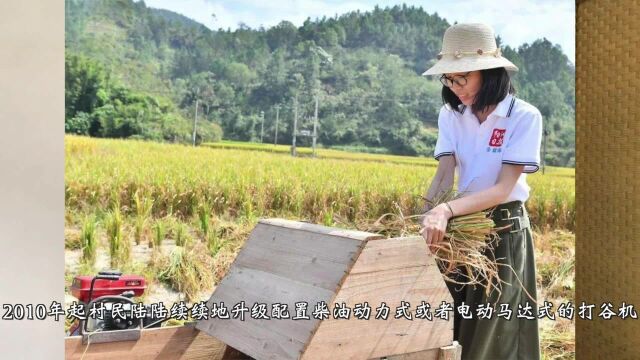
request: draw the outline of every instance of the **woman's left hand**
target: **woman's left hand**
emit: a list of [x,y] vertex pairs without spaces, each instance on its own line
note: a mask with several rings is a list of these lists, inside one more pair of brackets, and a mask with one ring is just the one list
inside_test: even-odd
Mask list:
[[428,245],[432,253],[436,253],[437,247],[432,245],[440,243],[444,238],[448,222],[452,215],[446,204],[440,204],[429,211],[425,214],[422,223],[422,228],[420,232]]

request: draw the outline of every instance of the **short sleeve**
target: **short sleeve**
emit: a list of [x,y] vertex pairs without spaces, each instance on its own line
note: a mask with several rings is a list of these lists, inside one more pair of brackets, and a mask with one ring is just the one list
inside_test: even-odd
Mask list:
[[534,173],[539,170],[540,160],[540,152],[543,128],[542,123],[542,116],[539,111],[535,111],[524,116],[515,126],[506,144],[506,148],[503,151],[503,164],[524,165],[523,173]]
[[434,156],[437,161],[441,156],[449,155],[453,155],[455,151],[455,144],[453,134],[450,114],[450,110],[443,106],[440,111],[438,119],[438,132],[437,139],[434,151]]

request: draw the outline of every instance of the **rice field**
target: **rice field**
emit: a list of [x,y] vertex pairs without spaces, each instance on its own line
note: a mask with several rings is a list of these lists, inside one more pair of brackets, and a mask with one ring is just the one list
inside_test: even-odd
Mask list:
[[[416,213],[431,178],[435,172],[435,159],[418,159],[416,165],[387,161],[369,161],[369,154],[347,153],[348,160],[326,158],[296,158],[283,154],[233,149],[195,148],[185,146],[134,141],[97,139],[68,136],[66,140],[65,198],[67,208],[76,209],[96,208],[103,209],[115,199],[131,212],[136,192],[147,198],[153,199],[152,216],[157,217],[172,214],[182,218],[192,217],[201,204],[210,205],[214,214],[228,213],[233,217],[254,218],[258,216],[293,216],[319,223],[332,224],[335,215],[354,223],[376,218],[399,208],[406,214]],[[538,173],[529,176],[532,193],[527,205],[533,224],[540,227],[573,229],[575,225],[575,190],[573,169],[548,168],[545,175]]]
[[[310,157],[310,148],[297,149],[300,157],[289,156],[289,146],[224,142],[197,147],[139,141],[65,136],[65,239],[67,266],[66,285],[75,274],[93,272],[116,264],[122,271],[146,275],[150,286],[142,302],[165,300],[165,306],[178,298],[193,302],[208,299],[214,285],[223,277],[259,217],[281,217],[343,227],[366,229],[384,214],[416,215],[422,205],[421,198],[436,171],[437,162],[433,159],[345,152],[318,148],[317,158]],[[557,303],[573,301],[575,204],[575,173],[573,169],[547,167],[544,176],[541,171],[527,177],[532,192],[527,207],[535,230],[539,293]],[[573,357],[573,322],[551,322],[540,325],[544,359],[568,359]]]
[[[361,160],[405,164],[409,164],[431,166],[437,166],[437,164],[432,158],[403,156],[380,154],[374,154],[359,152],[350,152],[331,149],[316,148],[316,157],[323,159]],[[261,151],[282,154],[291,154],[291,145],[278,145],[262,143],[255,143],[228,141],[222,141],[215,143],[205,143],[204,146],[216,149],[250,150],[255,151]],[[296,147],[297,156],[308,157],[313,155],[313,150],[309,147]]]

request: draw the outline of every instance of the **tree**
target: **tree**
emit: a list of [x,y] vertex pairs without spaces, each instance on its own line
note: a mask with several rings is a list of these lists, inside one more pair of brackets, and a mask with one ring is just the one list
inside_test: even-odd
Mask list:
[[81,111],[76,113],[74,117],[69,119],[69,118],[65,119],[65,133],[69,133],[79,135],[89,135],[89,131],[91,124],[91,115]]
[[519,52],[522,57],[528,77],[528,80],[533,82],[552,81],[557,78],[562,72],[567,70],[568,59],[558,45],[554,46],[545,38],[534,41],[531,45],[525,44],[519,48]]
[[223,130],[219,125],[214,122],[206,122],[198,127],[196,138],[196,145],[205,142],[218,142],[222,139],[223,135]]
[[90,113],[96,108],[104,104],[108,96],[107,84],[109,80],[107,74],[99,64],[90,60],[83,56],[70,53],[65,53],[65,118],[74,118],[78,112]]
[[289,48],[297,42],[298,38],[298,30],[295,25],[288,21],[281,21],[279,24],[269,29],[266,34],[266,41],[272,51],[281,48],[285,49]]
[[526,100],[528,101],[539,109],[544,118],[550,117],[568,110],[567,105],[564,100],[564,95],[557,86],[555,82],[549,81],[538,83],[529,83],[525,88],[523,92],[526,96]]

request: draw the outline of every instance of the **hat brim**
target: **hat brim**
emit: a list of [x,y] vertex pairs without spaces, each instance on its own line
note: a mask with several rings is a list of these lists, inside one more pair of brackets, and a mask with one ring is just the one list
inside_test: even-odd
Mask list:
[[458,59],[452,56],[450,57],[444,57],[441,59],[429,69],[422,73],[423,76],[430,75],[435,75],[447,73],[452,73],[473,71],[504,67],[509,72],[517,72],[518,68],[510,61],[503,57],[484,56],[464,57]]

